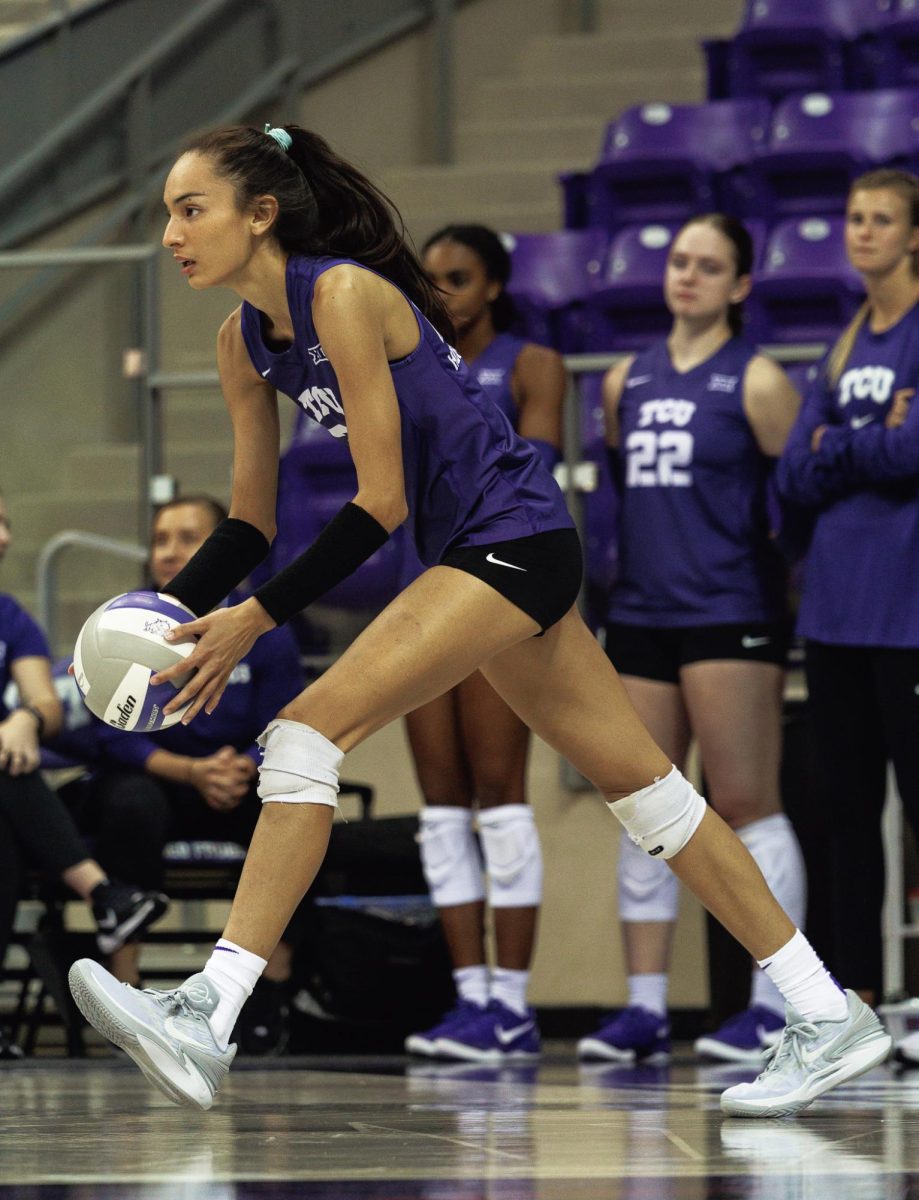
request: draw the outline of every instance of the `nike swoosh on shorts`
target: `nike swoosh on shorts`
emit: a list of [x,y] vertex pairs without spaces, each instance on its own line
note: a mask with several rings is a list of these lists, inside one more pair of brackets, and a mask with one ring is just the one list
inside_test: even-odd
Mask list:
[[513,569],[526,572],[527,569],[496,558],[492,552],[491,552],[486,555],[486,561],[495,565],[499,565]]

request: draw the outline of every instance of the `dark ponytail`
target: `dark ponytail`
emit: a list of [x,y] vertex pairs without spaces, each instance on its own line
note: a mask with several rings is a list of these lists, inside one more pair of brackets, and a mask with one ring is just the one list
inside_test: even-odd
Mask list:
[[185,150],[210,157],[218,174],[227,178],[234,185],[241,210],[261,195],[275,196],[280,210],[273,231],[283,250],[292,255],[348,257],[378,272],[402,290],[412,300],[445,339],[453,341],[453,329],[440,296],[427,277],[408,242],[402,218],[390,200],[358,170],[335,153],[323,138],[294,124],[282,127],[291,138],[290,150],[284,150],[273,137],[250,126],[224,127],[198,136],[186,145]]
[[506,290],[510,278],[512,266],[511,257],[497,233],[485,226],[474,224],[451,224],[439,230],[428,238],[422,249],[422,258],[432,246],[443,241],[453,241],[470,249],[478,256],[484,266],[487,278],[500,284],[501,289],[496,299],[489,304],[492,323],[496,332],[504,332],[512,325],[517,316],[517,310],[513,300]]

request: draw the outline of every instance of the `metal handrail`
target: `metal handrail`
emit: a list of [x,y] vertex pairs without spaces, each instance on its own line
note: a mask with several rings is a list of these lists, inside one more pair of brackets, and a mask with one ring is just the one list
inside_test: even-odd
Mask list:
[[145,562],[150,554],[146,547],[101,535],[75,530],[65,530],[53,536],[42,548],[38,556],[36,567],[36,600],[39,623],[45,632],[51,648],[56,646],[56,622],[55,605],[57,578],[56,573],[59,556],[66,549],[76,547],[108,553],[137,562]]

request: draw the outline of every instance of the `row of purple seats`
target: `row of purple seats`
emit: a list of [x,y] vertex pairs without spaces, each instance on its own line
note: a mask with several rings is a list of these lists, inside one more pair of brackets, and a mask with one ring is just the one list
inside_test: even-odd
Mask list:
[[793,0],[748,0],[739,29],[731,39],[714,39],[703,42],[708,74],[708,95],[712,99],[758,95],[776,99],[795,91],[904,86],[919,83],[919,7],[916,0]]
[[[524,234],[508,239],[512,259],[511,294],[519,312],[518,333],[567,353],[600,353],[640,348],[666,332],[671,321],[663,301],[662,282],[670,243],[681,222],[628,226],[611,238],[602,230],[563,230],[547,234]],[[784,220],[767,233],[764,222],[748,221],[756,252],[753,293],[746,305],[748,334],[754,341],[784,343],[826,341],[835,336],[861,303],[861,282],[844,255],[843,218],[818,216]]]
[[699,105],[648,104],[631,108],[607,126],[598,160],[592,171],[562,175],[566,228],[597,226],[613,230],[633,222],[680,220],[696,212],[719,209],[773,221],[798,213],[843,213],[849,183],[859,174],[882,165],[919,168],[919,90],[909,88],[859,92],[811,93],[786,98],[772,111],[766,99],[721,100]]

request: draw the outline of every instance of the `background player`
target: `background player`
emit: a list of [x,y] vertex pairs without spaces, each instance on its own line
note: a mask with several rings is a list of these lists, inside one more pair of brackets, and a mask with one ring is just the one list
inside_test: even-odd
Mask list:
[[[612,368],[603,383],[607,433],[619,495],[619,573],[610,603],[606,647],[644,724],[673,761],[684,766],[693,735],[698,743],[710,802],[744,842],[785,911],[799,927],[805,916],[805,873],[797,839],[781,807],[779,784],[784,668],[788,642],[784,564],[771,534],[766,491],[770,472],[799,410],[799,396],[781,368],[742,338],[742,302],[750,290],[753,250],[750,234],[735,218],[710,213],[687,222],[672,241],[664,281],[665,300],[674,318],[669,337]],[[581,1056],[627,1061],[668,1056],[667,973],[679,893],[674,875],[623,836],[619,860],[619,906],[628,976],[628,1007],[579,1046]],[[754,965],[751,1006],[695,1045],[700,1053],[735,1061],[760,1061],[763,1036],[784,1026],[784,1001],[772,981]]]
[[[426,880],[441,918],[453,964],[459,1004],[433,1028],[407,1038],[409,1052],[472,1060],[516,1058],[538,1054],[539,1034],[526,997],[542,890],[542,855],[532,810],[526,803],[527,727],[477,671],[458,686],[406,716],[405,721],[425,806],[421,816],[420,845]],[[474,380],[537,451],[550,471],[559,459],[566,377],[560,356],[552,349],[527,342],[507,331],[514,317],[513,302],[505,290],[511,273],[511,258],[495,232],[481,225],[454,225],[439,230],[423,249],[423,267],[442,296],[456,333],[456,345]],[[482,856],[494,922],[495,966],[487,967]],[[405,584],[425,570],[409,545]],[[523,1030],[509,1042],[498,1038],[497,1028]]]

